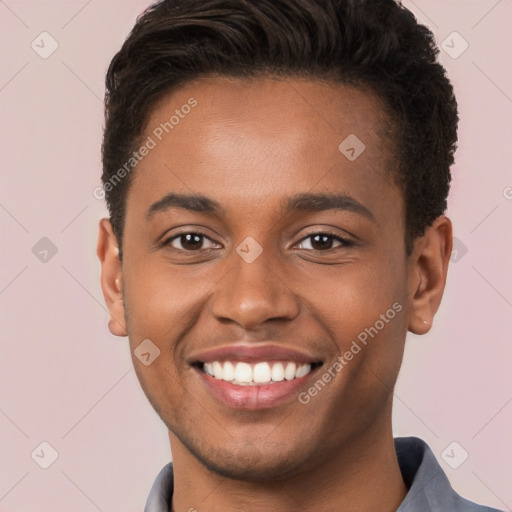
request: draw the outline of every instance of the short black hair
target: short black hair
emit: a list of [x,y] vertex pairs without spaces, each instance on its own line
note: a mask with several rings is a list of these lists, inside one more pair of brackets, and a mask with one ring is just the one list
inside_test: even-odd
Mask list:
[[[121,249],[127,192],[131,181],[131,173],[126,172],[126,165],[137,146],[150,114],[157,101],[181,84],[206,76],[249,78],[261,75],[326,79],[334,84],[347,84],[371,91],[380,99],[394,127],[394,159],[397,163],[395,180],[402,190],[406,212],[405,246],[409,255],[413,242],[446,208],[457,137],[458,112],[453,88],[437,58],[439,52],[432,31],[418,23],[411,11],[393,0],[163,0],[150,7],[139,16],[133,29],[111,62],[106,75],[105,125],[102,149],[103,172],[102,180],[111,221]],[[121,180],[119,171],[124,165],[125,171]]]

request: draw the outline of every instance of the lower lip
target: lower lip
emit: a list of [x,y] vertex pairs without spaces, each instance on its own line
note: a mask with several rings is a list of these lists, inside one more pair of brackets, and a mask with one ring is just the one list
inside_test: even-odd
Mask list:
[[196,369],[201,380],[215,397],[224,404],[230,407],[250,410],[267,409],[280,405],[297,397],[300,391],[304,386],[306,381],[316,372],[316,368],[305,376],[288,381],[286,380],[272,384],[256,385],[248,385],[242,386],[233,384],[229,382],[212,377],[199,369]]

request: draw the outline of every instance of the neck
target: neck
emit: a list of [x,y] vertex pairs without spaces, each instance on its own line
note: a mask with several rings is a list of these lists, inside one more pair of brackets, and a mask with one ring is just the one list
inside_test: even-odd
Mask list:
[[288,478],[273,482],[269,481],[257,482],[232,480],[213,473],[204,467],[173,434],[169,433],[173,457],[174,477],[173,512],[231,512],[243,510],[247,512],[294,512],[298,509],[323,511],[330,510],[345,510],[395,512],[405,497],[407,489],[403,481],[397,459],[389,420],[386,430],[379,424],[378,435],[361,437],[346,444],[328,460]]

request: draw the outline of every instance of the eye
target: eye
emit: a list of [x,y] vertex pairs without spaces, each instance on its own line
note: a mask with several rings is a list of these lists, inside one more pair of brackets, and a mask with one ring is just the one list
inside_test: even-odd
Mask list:
[[[164,244],[178,250],[185,251],[196,251],[218,247],[219,246],[205,235],[205,234],[197,232],[185,232],[173,236],[165,241]],[[205,241],[211,242],[209,247],[202,247]]]
[[[304,249],[318,251],[326,251],[342,246],[348,247],[354,245],[354,242],[343,238],[328,232],[310,234],[299,242],[299,248]],[[338,243],[338,246],[333,244]]]

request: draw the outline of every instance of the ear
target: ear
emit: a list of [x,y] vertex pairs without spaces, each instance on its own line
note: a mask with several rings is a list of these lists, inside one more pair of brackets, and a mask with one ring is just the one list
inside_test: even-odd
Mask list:
[[105,218],[100,221],[97,246],[97,255],[101,264],[101,285],[105,301],[110,313],[110,318],[108,326],[111,333],[117,336],[127,336],[122,289],[122,271],[117,240],[109,220]]
[[451,221],[443,215],[437,218],[426,230],[423,236],[419,237],[415,240],[413,250],[409,258],[408,275],[410,304],[408,329],[415,334],[426,334],[432,326],[434,316],[438,309],[441,301],[446,281],[448,267],[453,245]]

